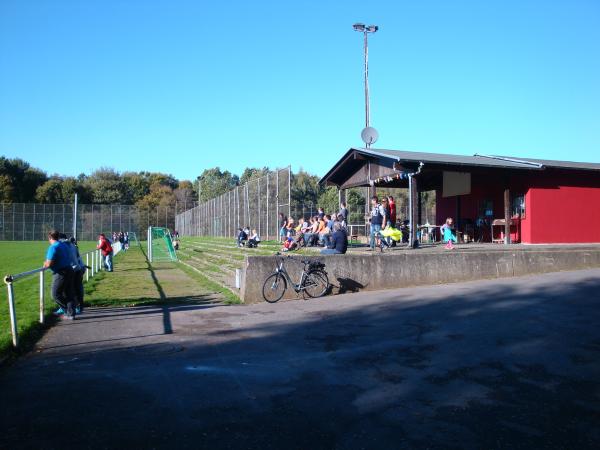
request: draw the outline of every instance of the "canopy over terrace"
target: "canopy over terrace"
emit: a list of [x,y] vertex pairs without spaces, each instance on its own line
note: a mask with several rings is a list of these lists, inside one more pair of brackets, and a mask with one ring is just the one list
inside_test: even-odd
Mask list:
[[400,188],[408,188],[412,246],[417,246],[416,231],[419,210],[418,193],[422,191],[435,190],[437,200],[453,198],[455,203],[457,220],[460,221],[460,210],[461,198],[466,199],[473,192],[485,185],[489,188],[501,193],[503,206],[504,232],[504,243],[511,243],[511,188],[525,195],[531,184],[526,181],[536,179],[539,184],[544,177],[535,175],[540,173],[549,174],[556,179],[557,174],[587,178],[590,185],[600,193],[600,164],[543,160],[524,158],[483,155],[466,156],[378,149],[351,148],[346,153],[320,181],[324,184],[337,187],[340,191],[340,197],[344,199],[343,190],[354,187],[370,187],[370,196],[375,194],[377,187]]

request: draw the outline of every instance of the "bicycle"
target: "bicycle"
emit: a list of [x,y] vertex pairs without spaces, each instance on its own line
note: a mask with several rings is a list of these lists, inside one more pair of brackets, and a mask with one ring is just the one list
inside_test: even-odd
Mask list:
[[[303,260],[299,261],[304,265],[300,279],[298,283],[294,283],[291,277],[285,268],[284,262],[287,260],[278,253],[279,261],[273,274],[269,275],[264,282],[262,290],[264,300],[270,303],[274,303],[280,300],[286,292],[289,283],[296,293],[301,292],[309,297],[314,298],[322,297],[328,290],[330,285],[324,263],[317,261]],[[288,254],[287,258],[292,258]]]

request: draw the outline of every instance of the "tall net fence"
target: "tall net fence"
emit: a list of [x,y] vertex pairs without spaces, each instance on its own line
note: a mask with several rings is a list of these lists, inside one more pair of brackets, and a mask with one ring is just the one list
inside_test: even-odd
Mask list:
[[271,239],[277,237],[279,228],[278,216],[281,211],[287,218],[291,213],[291,170],[289,167],[270,172],[264,176],[252,179],[243,185],[205,202],[176,216],[175,223],[175,229],[183,236],[211,236],[232,237],[236,235],[239,228],[248,227],[256,230],[263,239]]
[[[182,204],[155,208],[144,208],[133,205],[101,205],[79,204],[77,212],[77,234],[79,240],[95,240],[99,233],[110,233],[114,231],[128,231],[137,232],[139,236],[144,236],[147,229],[151,226],[165,227],[171,229],[175,226],[175,217],[178,211],[186,207]],[[74,204],[32,204],[15,203],[0,205],[0,240],[46,240],[49,229],[56,229],[70,235],[73,229],[74,211]]]

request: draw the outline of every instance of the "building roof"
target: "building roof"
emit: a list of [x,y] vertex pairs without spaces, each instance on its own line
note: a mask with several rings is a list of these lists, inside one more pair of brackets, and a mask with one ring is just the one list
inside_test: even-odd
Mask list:
[[462,165],[532,169],[542,169],[546,167],[571,169],[586,170],[600,170],[600,163],[592,163],[565,161],[547,160],[509,156],[476,154],[471,156],[419,152],[397,150],[355,148],[354,150],[370,154],[395,158],[401,161],[427,162],[434,163]]
[[600,171],[600,163],[592,163],[546,160],[506,156],[486,155],[476,154],[472,156],[432,153],[397,150],[357,148],[352,148],[322,177],[321,182],[326,182],[329,178],[351,153],[357,153],[378,158],[389,158],[399,162],[432,164],[454,166],[461,166],[535,170],[542,170],[546,168],[551,168],[573,170],[585,170]]

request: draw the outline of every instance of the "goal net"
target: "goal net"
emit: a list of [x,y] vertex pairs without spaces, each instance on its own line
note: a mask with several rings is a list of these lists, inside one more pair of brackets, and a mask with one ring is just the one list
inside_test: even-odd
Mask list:
[[173,244],[170,232],[167,228],[155,227],[149,227],[148,232],[148,258],[150,262],[165,261],[178,261],[177,256]]

